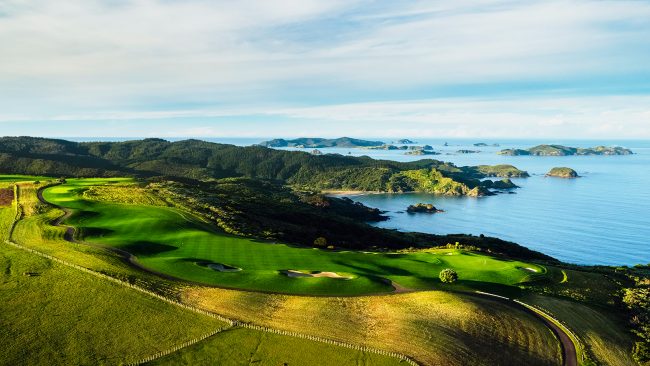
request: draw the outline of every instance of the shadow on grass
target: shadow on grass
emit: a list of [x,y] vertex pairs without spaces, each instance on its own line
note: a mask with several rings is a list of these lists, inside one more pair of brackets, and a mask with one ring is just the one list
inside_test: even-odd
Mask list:
[[172,251],[178,249],[177,247],[169,245],[152,242],[144,241],[140,241],[131,243],[119,248],[130,253],[137,256],[142,255],[146,256],[159,254],[165,252]]

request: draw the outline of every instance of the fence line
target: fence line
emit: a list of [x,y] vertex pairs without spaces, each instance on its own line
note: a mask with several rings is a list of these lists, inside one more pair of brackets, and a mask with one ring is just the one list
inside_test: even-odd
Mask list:
[[161,351],[155,354],[146,357],[140,360],[130,363],[125,364],[128,366],[135,366],[147,363],[157,359],[163,357],[200,342],[221,332],[228,329],[230,329],[233,327],[221,327],[209,333],[204,335],[185,342],[181,344],[175,346],[169,349]]

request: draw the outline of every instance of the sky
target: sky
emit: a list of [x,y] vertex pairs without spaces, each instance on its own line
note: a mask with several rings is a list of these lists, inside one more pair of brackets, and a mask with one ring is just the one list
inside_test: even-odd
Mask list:
[[462,0],[448,1],[266,0],[262,1],[174,0],[0,0],[0,134],[60,137],[341,137],[424,137],[591,138],[650,139],[650,1],[598,1],[566,0],[556,1]]

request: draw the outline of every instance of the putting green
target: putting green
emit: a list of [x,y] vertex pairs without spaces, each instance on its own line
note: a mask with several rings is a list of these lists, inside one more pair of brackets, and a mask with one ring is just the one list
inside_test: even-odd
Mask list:
[[[545,275],[544,267],[524,262],[506,260],[480,254],[456,250],[439,250],[411,253],[375,253],[344,251],[331,251],[262,242],[246,238],[227,235],[209,227],[185,213],[174,208],[155,206],[120,204],[89,200],[82,197],[83,191],[91,186],[109,184],[128,184],[130,179],[69,179],[65,184],[48,188],[43,192],[46,200],[75,211],[66,223],[79,228],[86,241],[117,247],[134,254],[145,267],[183,279],[212,285],[253,290],[300,294],[347,295],[389,292],[393,287],[384,280],[389,279],[407,288],[420,289],[441,286],[438,276],[441,269],[454,268],[459,274],[458,286],[481,288],[492,286],[511,286]],[[290,277],[281,272],[287,270],[334,272],[348,278],[314,277]],[[240,268],[241,271],[218,271],[210,263]]]

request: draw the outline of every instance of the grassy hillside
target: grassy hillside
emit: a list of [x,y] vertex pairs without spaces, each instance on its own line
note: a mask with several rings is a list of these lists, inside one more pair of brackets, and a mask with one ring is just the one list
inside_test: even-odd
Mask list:
[[[500,290],[502,286],[510,286],[542,276],[545,269],[537,265],[458,250],[439,250],[409,253],[370,253],[293,247],[283,244],[266,243],[221,233],[208,227],[186,213],[173,208],[138,204],[118,204],[84,199],[82,192],[87,187],[117,181],[96,179],[71,179],[65,184],[49,188],[43,193],[46,200],[76,211],[66,222],[79,228],[87,241],[117,247],[136,255],[140,263],[154,270],[186,280],[228,287],[290,293],[346,295],[392,291],[392,286],[383,279],[388,279],[410,288],[430,288],[441,285],[437,275],[443,268],[453,268],[458,272],[461,279],[456,286]],[[314,277],[310,278],[291,278],[282,272],[288,270],[333,272],[345,278]],[[221,272],[210,267],[217,264],[242,269],[236,272]]]
[[217,310],[225,314],[273,327],[362,344],[405,353],[426,365],[557,365],[560,357],[559,344],[551,332],[537,319],[527,313],[494,300],[440,291],[431,291],[378,296],[350,297],[311,297],[254,293],[212,288],[196,287],[184,289],[184,300],[207,309]]
[[361,366],[390,365],[407,365],[393,358],[378,355],[374,353],[348,350],[335,346],[297,338],[239,328],[235,328],[224,332],[185,349],[149,363],[147,365],[218,365],[247,366],[252,364],[262,366],[291,365],[300,366],[323,365],[350,365]]
[[528,295],[525,300],[538,306],[560,319],[573,330],[584,344],[590,357],[599,364],[615,366],[632,366],[636,364],[630,355],[633,344],[632,337],[625,328],[625,321],[621,316],[608,309],[591,307],[577,302],[568,300],[536,295]]
[[[0,334],[0,344],[3,350],[0,354],[0,364],[10,365],[25,364],[37,365],[56,364],[117,364],[138,359],[207,333],[225,324],[210,318],[186,311],[112,283],[105,282],[79,271],[14,248],[2,243],[0,249],[0,319],[2,330]],[[7,219],[12,219],[13,209],[4,207],[0,212],[3,222],[3,228],[7,228]]]
[[[274,180],[293,185],[315,189],[350,189],[372,191],[422,191],[456,195],[461,194],[489,194],[482,187],[480,179],[487,176],[476,168],[459,168],[451,164],[429,159],[406,163],[332,154],[317,156],[303,152],[275,150],[259,146],[241,147],[195,140],[171,142],[159,139],[119,142],[92,142],[80,143],[62,140],[27,137],[2,137],[0,141],[0,173],[63,176],[67,177],[166,176],[182,179],[206,180],[230,177],[243,177]],[[429,178],[425,182],[402,178],[402,172],[425,170]],[[455,183],[450,186],[448,180]]]

